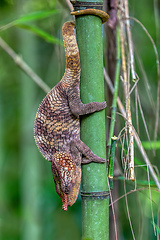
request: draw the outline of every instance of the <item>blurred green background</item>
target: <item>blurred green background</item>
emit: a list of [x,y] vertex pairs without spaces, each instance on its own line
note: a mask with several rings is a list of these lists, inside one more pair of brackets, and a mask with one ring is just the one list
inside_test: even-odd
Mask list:
[[[50,163],[44,160],[34,143],[33,132],[34,118],[39,105],[46,94],[43,90],[38,87],[36,83],[19,69],[8,55],[0,47],[0,239],[5,240],[15,240],[19,239],[30,240],[51,239],[64,240],[81,239],[81,200],[79,196],[75,204],[65,213],[62,209],[62,204],[60,198],[56,193],[51,171]],[[53,44],[31,32],[19,26],[14,26],[0,31],[0,35],[51,88],[60,80],[64,73],[65,65],[64,48],[59,44]],[[128,203],[135,239],[140,240],[159,239],[154,233],[154,228],[158,230],[158,223],[160,215],[160,194],[156,191],[156,187],[153,181],[151,183],[151,201],[148,189],[148,179],[146,167],[141,167],[140,164],[145,164],[137,148],[135,146],[137,188],[143,188],[143,190],[128,194]],[[139,76],[140,80],[138,84],[138,88],[151,140],[153,140],[154,136],[156,96],[157,92],[157,77],[156,60],[152,44],[140,26],[131,20],[131,28],[133,36],[134,48],[144,67],[144,73],[140,67],[140,62],[136,59],[136,70]],[[43,30],[58,39],[62,40],[61,28],[64,22],[73,19],[70,15],[70,11],[65,1],[61,0],[44,1],[40,0],[31,1],[19,0],[0,0],[0,27],[1,27],[17,19],[22,15],[38,11],[51,10],[57,10],[51,16],[41,19],[29,22],[29,24]],[[159,7],[155,9],[160,11],[160,1],[151,0],[129,1],[130,15],[135,17],[143,23],[154,40],[160,54],[160,32],[156,30],[154,4],[158,1]],[[133,239],[128,217],[125,196],[116,203],[116,210],[118,233],[118,239],[122,240],[129,239]],[[157,172],[160,166],[160,148],[157,141],[157,150],[154,156],[151,150],[146,150],[149,156],[151,161],[155,166]],[[115,181],[116,199],[124,194],[124,180],[119,178]],[[148,141],[140,114],[139,113],[140,137],[142,141]],[[124,121],[122,117],[117,116],[118,126],[117,133],[124,127]],[[135,101],[133,93],[132,100],[133,122],[136,127],[135,108]],[[127,192],[134,189],[134,184],[126,180]],[[153,104],[150,103],[147,93],[148,89],[153,99]],[[112,233],[111,239],[115,239],[114,229],[111,229]],[[123,97],[121,82],[120,84],[120,97]],[[144,74],[147,76],[149,84],[144,81]],[[119,159],[120,171],[124,172],[121,166],[121,162]],[[106,49],[106,41],[104,37],[104,49]],[[121,149],[120,142],[117,148]],[[158,132],[158,139],[160,136],[160,132]]]

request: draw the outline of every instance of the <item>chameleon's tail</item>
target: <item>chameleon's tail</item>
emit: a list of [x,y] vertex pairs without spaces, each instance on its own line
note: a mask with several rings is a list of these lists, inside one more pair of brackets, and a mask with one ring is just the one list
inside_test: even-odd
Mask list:
[[75,75],[76,73],[76,72],[80,71],[80,61],[78,45],[77,44],[75,35],[74,30],[75,26],[74,22],[67,22],[63,24],[62,32],[64,43],[66,55],[66,70],[68,69],[72,71],[73,69]]

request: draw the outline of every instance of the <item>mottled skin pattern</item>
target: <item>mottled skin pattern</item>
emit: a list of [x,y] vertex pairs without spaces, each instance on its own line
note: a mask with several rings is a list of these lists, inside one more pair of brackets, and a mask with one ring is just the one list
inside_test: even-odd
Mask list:
[[81,163],[98,162],[105,162],[105,160],[95,155],[80,139],[80,121],[79,116],[101,110],[106,107],[106,102],[99,103],[95,102],[86,104],[83,104],[80,99],[80,91],[79,87],[80,81],[80,61],[79,52],[74,32],[74,22],[66,22],[63,26],[62,31],[66,55],[66,68],[65,73],[61,81],[46,95],[38,109],[35,120],[34,133],[35,140],[38,147],[43,156],[49,161],[51,162],[51,166],[57,192],[61,198],[63,205],[63,210],[67,210],[67,206],[73,205],[77,198],[81,180]]

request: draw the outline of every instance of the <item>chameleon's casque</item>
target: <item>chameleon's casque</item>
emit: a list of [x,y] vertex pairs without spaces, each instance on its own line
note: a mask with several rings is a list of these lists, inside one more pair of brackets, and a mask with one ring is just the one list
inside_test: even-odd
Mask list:
[[67,206],[73,205],[77,198],[81,180],[81,163],[88,163],[92,161],[97,162],[105,162],[105,160],[95,155],[80,139],[80,121],[79,116],[101,110],[106,107],[106,102],[99,103],[97,102],[83,104],[80,99],[80,92],[79,88],[80,80],[80,61],[79,52],[74,32],[74,22],[67,22],[63,25],[62,32],[66,55],[66,68],[65,73],[62,79],[45,97],[40,105],[36,115],[34,129],[34,135],[37,146],[44,157],[51,162],[51,166],[57,192],[61,198],[63,205],[63,210],[67,210]]

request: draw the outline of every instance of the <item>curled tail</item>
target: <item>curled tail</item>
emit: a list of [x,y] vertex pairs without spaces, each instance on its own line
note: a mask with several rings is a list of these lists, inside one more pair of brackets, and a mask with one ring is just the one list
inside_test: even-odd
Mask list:
[[75,26],[74,22],[67,22],[63,24],[62,32],[64,43],[66,55],[66,69],[69,68],[69,69],[78,70],[80,69],[80,62],[79,51],[75,35],[74,30]]
[[75,35],[74,30],[75,26],[74,22],[65,22],[62,28],[62,32],[65,49],[66,59],[66,67],[64,76],[62,79],[62,84],[65,90],[69,90],[75,83],[79,83],[80,79],[80,60],[79,51]]

